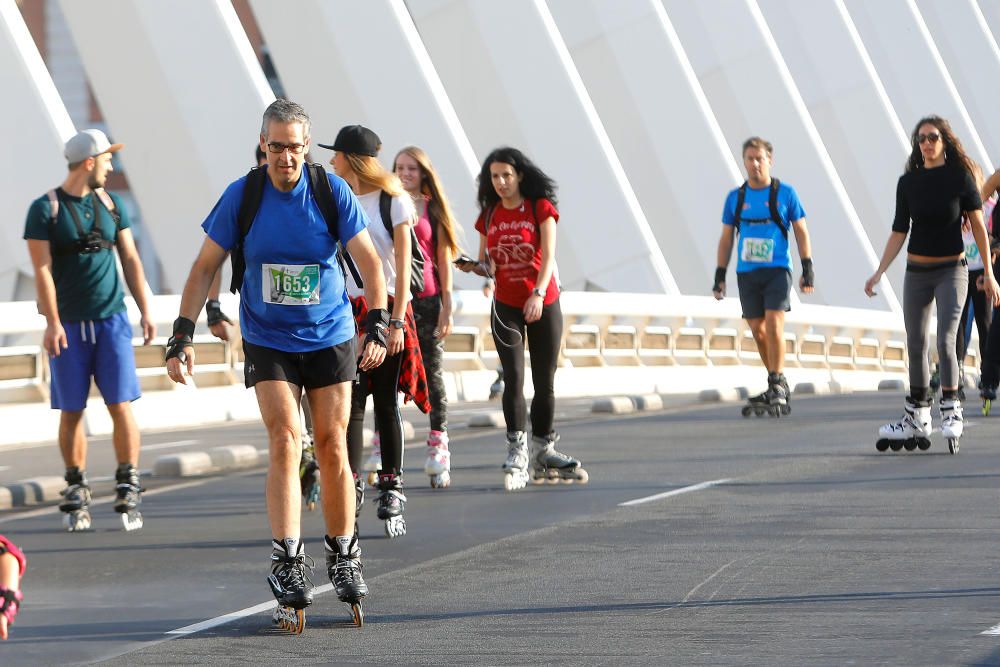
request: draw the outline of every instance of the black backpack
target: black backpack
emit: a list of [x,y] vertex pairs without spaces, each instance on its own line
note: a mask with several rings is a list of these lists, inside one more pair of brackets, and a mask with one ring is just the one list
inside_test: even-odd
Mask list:
[[[411,252],[411,263],[410,292],[415,296],[423,292],[425,288],[424,273],[425,259],[416,236],[414,226],[410,224]],[[392,195],[383,190],[380,194],[379,208],[382,221],[384,226],[392,239],[393,231],[391,220],[391,213]]]
[[[780,185],[780,181],[776,178],[772,178],[770,187],[769,198],[769,207],[771,219],[779,228],[787,242],[788,230],[782,221],[777,205],[778,193]],[[738,234],[741,221],[743,205],[744,205],[748,184],[745,181],[738,190],[734,225]]]
[[[50,252],[53,257],[81,254],[90,254],[104,250],[112,250],[115,246],[114,240],[109,240],[104,238],[97,220],[97,206],[94,211],[95,219],[90,232],[85,231],[75,209],[70,206],[66,206],[78,233],[77,241],[67,244],[56,244],[52,239],[52,234],[50,230]],[[121,218],[110,195],[102,188],[95,188],[92,193],[101,203],[111,216],[117,232],[121,231]],[[47,195],[50,206],[50,228],[56,226],[61,199],[59,194],[60,190],[48,190]]]
[[[261,202],[267,173],[266,168],[256,167],[247,172],[246,183],[237,216],[240,233],[237,243],[231,250],[232,278],[230,289],[231,293],[238,293],[241,288],[246,267],[244,252],[245,239],[253,223]],[[317,163],[304,165],[310,181],[312,195],[327,224],[328,230],[332,237],[338,238],[339,213],[325,168]],[[359,287],[364,287],[359,271],[338,239],[337,258],[346,279],[346,275],[349,270]]]

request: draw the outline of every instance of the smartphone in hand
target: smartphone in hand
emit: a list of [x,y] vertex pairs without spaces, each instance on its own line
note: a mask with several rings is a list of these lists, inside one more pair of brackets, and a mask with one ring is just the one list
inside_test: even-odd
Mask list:
[[478,262],[470,257],[466,255],[462,254],[452,261],[456,266],[460,266],[468,264],[477,264]]

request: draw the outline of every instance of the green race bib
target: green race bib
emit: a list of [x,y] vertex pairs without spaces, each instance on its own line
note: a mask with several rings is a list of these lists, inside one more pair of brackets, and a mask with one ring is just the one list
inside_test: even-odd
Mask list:
[[320,274],[319,265],[300,265],[262,264],[262,281],[263,301],[270,304],[291,305],[311,305],[320,303]]
[[753,263],[769,263],[773,261],[774,249],[775,242],[771,239],[743,238],[741,246],[741,259],[746,262]]

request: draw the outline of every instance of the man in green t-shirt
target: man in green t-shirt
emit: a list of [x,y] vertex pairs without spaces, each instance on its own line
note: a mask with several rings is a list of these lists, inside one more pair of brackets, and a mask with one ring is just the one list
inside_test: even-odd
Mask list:
[[137,467],[141,439],[129,404],[140,396],[131,341],[132,335],[114,253],[118,251],[124,276],[140,313],[144,344],[150,344],[156,329],[149,318],[145,277],[127,217],[119,199],[103,190],[107,175],[113,170],[111,157],[123,145],[110,143],[101,130],[89,129],[77,133],[64,145],[69,172],[60,187],[36,199],[29,208],[24,234],[34,269],[39,308],[47,321],[43,344],[50,357],[52,408],[61,411],[58,439],[66,470],[67,485],[60,508],[65,514],[67,530],[88,530],[90,493],[85,472],[87,443],[82,420],[92,376],[104,399],[113,422],[113,442],[118,463],[116,511],[120,513],[126,531],[141,527],[143,521],[138,510],[141,491]]

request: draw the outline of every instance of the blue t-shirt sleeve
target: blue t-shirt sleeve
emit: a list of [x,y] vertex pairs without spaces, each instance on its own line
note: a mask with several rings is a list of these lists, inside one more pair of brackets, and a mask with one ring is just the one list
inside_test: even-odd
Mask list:
[[728,195],[725,201],[722,216],[722,223],[728,225],[735,225],[735,206],[737,190],[733,190]]
[[338,209],[338,231],[341,243],[345,245],[362,230],[367,228],[369,223],[368,217],[350,188],[344,180],[333,174],[328,175]]
[[50,205],[46,197],[42,197],[34,201],[29,208],[26,219],[24,235],[23,239],[44,240],[49,240],[50,219],[51,213]]
[[245,186],[246,177],[242,177],[228,186],[210,213],[202,224],[202,228],[211,239],[226,251],[230,251],[235,246],[238,239],[238,214],[243,191]]
[[115,206],[115,210],[119,217],[119,229],[127,229],[132,227],[132,224],[126,208],[123,204],[121,199],[118,195],[108,192],[110,197]]
[[785,186],[788,188],[787,213],[787,220],[789,224],[806,217],[805,212],[795,190],[792,186]]

